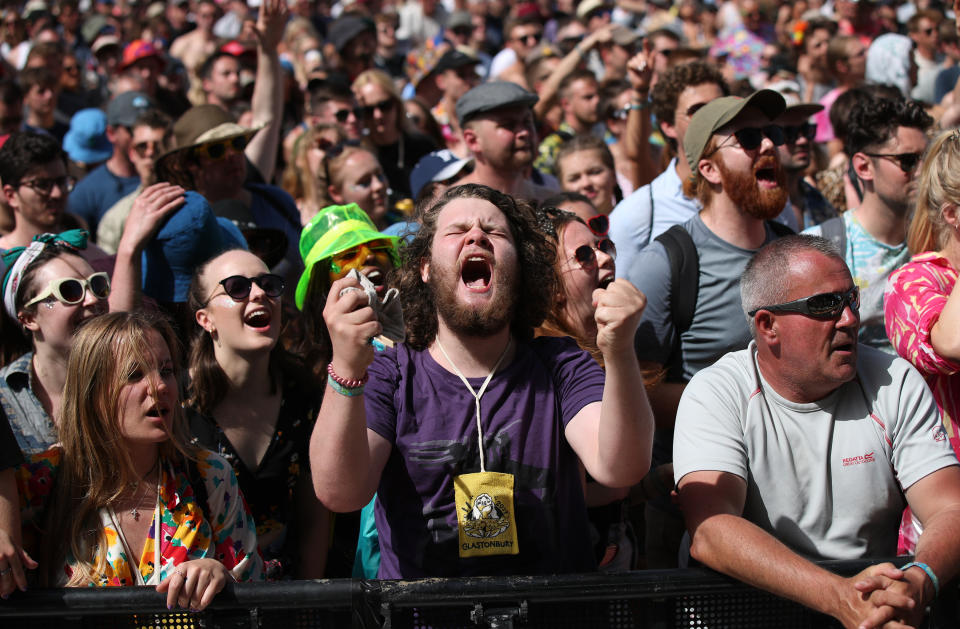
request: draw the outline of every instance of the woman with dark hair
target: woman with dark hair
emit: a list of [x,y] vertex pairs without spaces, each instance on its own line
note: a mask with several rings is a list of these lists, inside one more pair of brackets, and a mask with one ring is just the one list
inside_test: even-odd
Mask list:
[[59,425],[60,444],[42,460],[29,464],[30,479],[19,487],[23,501],[44,507],[40,554],[40,583],[47,586],[113,586],[150,585],[167,594],[167,605],[203,610],[229,580],[260,579],[263,573],[253,523],[229,465],[215,453],[194,449],[188,442],[187,424],[178,398],[179,359],[175,334],[164,320],[137,313],[111,313],[92,320],[77,331],[67,368]]
[[323,167],[326,183],[326,196],[320,207],[336,204],[344,205],[355,204],[365,212],[378,229],[384,229],[395,220],[390,216],[389,185],[384,169],[374,153],[357,143],[346,142],[330,147],[325,157]]
[[258,539],[265,559],[268,578],[319,578],[323,576],[328,545],[329,517],[310,487],[307,446],[320,401],[320,388],[278,343],[281,327],[281,297],[285,281],[272,273],[258,257],[244,250],[230,250],[210,260],[196,270],[189,294],[189,305],[197,324],[190,351],[189,422],[194,442],[221,455],[232,465],[256,522]]

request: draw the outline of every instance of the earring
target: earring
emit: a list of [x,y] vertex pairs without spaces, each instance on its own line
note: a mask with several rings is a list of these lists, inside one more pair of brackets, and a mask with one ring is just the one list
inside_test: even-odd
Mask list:
[[211,337],[215,344],[219,347],[221,347],[221,343],[216,328],[212,328],[209,332]]

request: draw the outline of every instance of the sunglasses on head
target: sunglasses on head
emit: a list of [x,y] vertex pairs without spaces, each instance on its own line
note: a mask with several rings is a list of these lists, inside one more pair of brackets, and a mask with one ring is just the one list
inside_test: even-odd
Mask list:
[[335,255],[331,257],[331,270],[335,273],[340,273],[355,268],[359,269],[370,255],[384,254],[389,256],[394,250],[392,243],[384,240],[373,240],[356,246]]
[[382,114],[386,114],[394,108],[395,104],[394,99],[389,98],[382,101],[368,105],[361,106],[357,108],[362,117],[372,117],[376,111],[380,111]]
[[786,125],[782,126],[783,135],[787,144],[794,144],[801,136],[812,142],[816,136],[817,128],[816,123],[805,122],[799,125]]
[[204,157],[212,161],[217,161],[225,158],[231,148],[235,151],[239,152],[243,152],[247,143],[245,136],[237,136],[227,140],[205,143],[191,149],[191,153],[194,158]]
[[747,313],[752,318],[759,310],[766,310],[772,312],[797,312],[814,318],[837,319],[848,305],[854,313],[858,313],[860,302],[859,289],[853,286],[850,290],[818,294],[785,303],[761,307]]
[[28,307],[45,300],[52,296],[65,305],[75,305],[83,302],[87,289],[98,299],[106,299],[110,293],[110,284],[108,275],[104,272],[97,272],[85,279],[69,278],[62,278],[51,280],[45,290],[28,302],[24,307]]
[[868,156],[887,159],[896,163],[901,170],[905,173],[911,173],[917,168],[923,156],[923,152],[913,152],[911,153],[888,154],[872,153],[863,153]]
[[602,238],[594,245],[582,245],[574,251],[574,259],[579,263],[581,267],[594,267],[597,263],[596,250],[598,250],[606,254],[614,260],[616,259],[616,248],[613,241],[608,238]]
[[[252,278],[240,275],[231,276],[221,280],[218,284],[223,287],[226,295],[235,301],[241,301],[248,298],[254,283],[270,298],[277,298],[282,295],[285,285],[285,281],[281,276],[267,273]],[[213,297],[212,295],[204,305],[208,303]]]
[[598,214],[586,220],[587,227],[597,236],[606,236],[609,231],[609,219],[608,215]]

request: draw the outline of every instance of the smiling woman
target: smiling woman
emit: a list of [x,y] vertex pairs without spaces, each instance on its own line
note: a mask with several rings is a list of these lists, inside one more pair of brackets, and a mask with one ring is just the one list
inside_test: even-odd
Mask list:
[[284,287],[284,279],[271,273],[263,261],[245,250],[230,250],[212,259],[195,272],[188,299],[197,324],[190,352],[190,394],[188,416],[191,432],[198,444],[218,453],[232,465],[254,517],[268,578],[318,578],[324,575],[329,517],[309,486],[306,449],[320,402],[319,386],[304,375],[309,373],[278,343],[281,327],[281,297]]

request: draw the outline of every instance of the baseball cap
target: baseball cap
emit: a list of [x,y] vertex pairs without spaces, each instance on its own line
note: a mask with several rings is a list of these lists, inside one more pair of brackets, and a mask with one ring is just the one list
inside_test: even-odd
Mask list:
[[411,192],[415,199],[418,195],[421,189],[428,183],[436,181],[444,181],[460,173],[466,166],[472,162],[472,158],[460,158],[447,149],[443,149],[429,153],[420,159],[414,167],[410,175]]
[[116,95],[110,102],[107,108],[107,125],[132,127],[141,113],[156,106],[148,95],[139,91],[129,91]]
[[328,29],[328,42],[332,44],[339,54],[350,41],[360,34],[367,31],[375,33],[375,26],[373,21],[367,18],[354,15],[347,15],[339,18],[330,25]]
[[480,62],[477,58],[456,49],[453,49],[446,52],[439,60],[433,70],[436,74],[446,70],[455,69],[468,66],[475,66]]
[[783,97],[775,91],[764,89],[755,92],[746,98],[731,96],[722,97],[712,101],[697,111],[691,119],[684,140],[683,145],[691,170],[694,175],[698,172],[697,165],[710,138],[715,132],[735,120],[746,108],[751,107],[759,110],[771,121],[778,117],[787,108]]
[[124,48],[123,54],[120,62],[118,65],[118,70],[123,70],[140,60],[150,57],[155,57],[163,63],[162,52],[151,42],[146,40],[138,39],[133,41]]
[[446,28],[452,30],[459,27],[468,27],[472,28],[472,16],[468,11],[462,10],[455,10],[450,15],[446,23]]
[[505,81],[493,81],[476,86],[468,91],[456,103],[456,113],[461,126],[471,118],[483,113],[506,107],[522,105],[529,107],[535,104],[539,100],[538,96],[514,83]]
[[609,4],[604,0],[585,0],[579,4],[576,10],[576,16],[581,19],[585,18],[592,12],[598,9],[611,8]]

